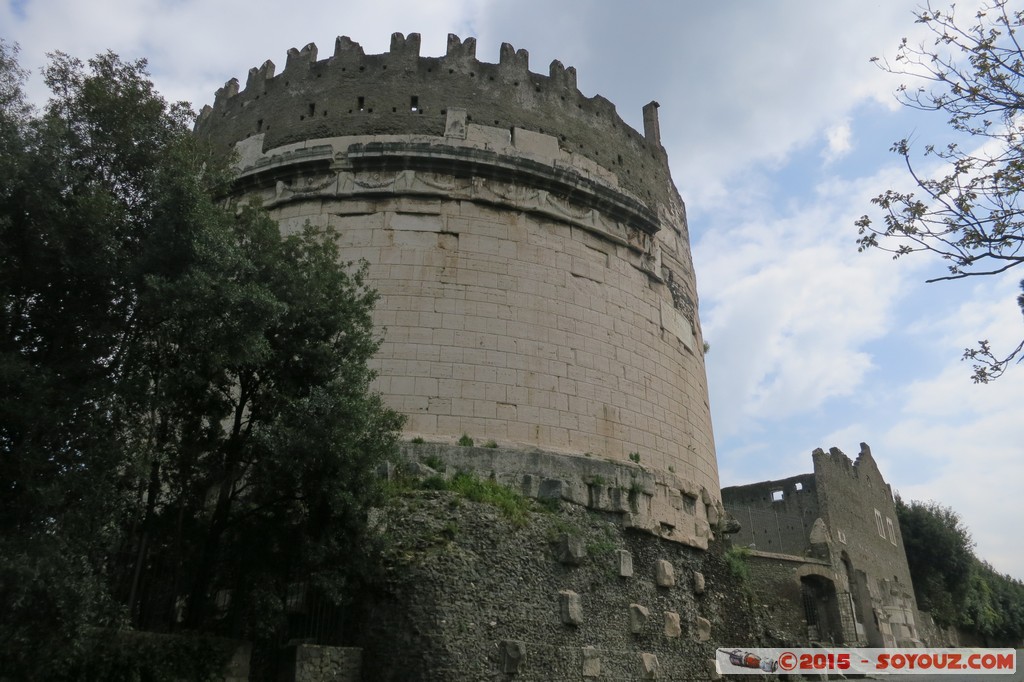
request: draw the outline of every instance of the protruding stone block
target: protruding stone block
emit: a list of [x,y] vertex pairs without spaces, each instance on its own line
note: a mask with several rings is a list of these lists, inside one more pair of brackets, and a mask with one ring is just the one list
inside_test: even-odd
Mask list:
[[660,133],[660,127],[658,117],[659,102],[653,101],[643,107],[643,113],[644,135],[647,140],[652,143],[660,146],[661,142]]
[[499,54],[499,64],[503,67],[527,73],[529,68],[529,55],[527,50],[523,49],[517,51],[510,43],[501,43]]
[[671,587],[675,585],[674,568],[670,561],[664,560],[658,560],[656,563],[656,584],[660,587]]
[[659,675],[659,664],[656,654],[650,653],[641,653],[641,675],[642,679],[658,679]]
[[559,592],[561,619],[564,624],[577,626],[583,623],[583,616],[582,605],[580,595],[572,591],[565,590]]
[[577,566],[581,565],[586,557],[586,550],[582,538],[566,534],[562,534],[557,541],[556,555],[559,562],[563,564]]
[[379,477],[389,482],[394,480],[396,475],[396,467],[391,461],[384,461],[377,467],[377,473]]
[[674,612],[664,612],[664,633],[666,637],[673,638],[677,638],[681,636],[681,632],[680,617],[678,613]]
[[359,43],[352,40],[347,36],[336,36],[334,56],[336,59],[344,55],[350,55],[361,58],[365,54],[363,49]]
[[705,590],[705,579],[702,573],[695,571],[693,574],[693,590],[695,594],[703,594]]
[[709,620],[702,617],[697,617],[697,631],[698,641],[704,642],[709,640],[711,635],[711,624]]
[[300,50],[291,47],[287,52],[285,72],[293,76],[298,76],[308,72],[311,64],[315,62],[317,58],[318,52],[317,46],[313,43],[309,43]]
[[649,611],[646,607],[634,603],[629,606],[630,618],[630,626],[632,634],[638,634],[642,632],[648,621],[649,617]]
[[476,55],[476,39],[472,37],[467,38],[465,41],[461,41],[457,35],[448,33],[446,56],[449,59],[475,59]]
[[447,108],[446,117],[445,136],[458,139],[466,139],[467,131],[467,113],[466,109],[460,108]]
[[499,646],[502,672],[514,674],[520,672],[526,661],[527,656],[525,643],[517,640],[503,640]]
[[620,577],[628,578],[633,576],[633,565],[631,553],[627,550],[617,550],[618,568],[618,572]]
[[411,33],[406,36],[399,32],[392,34],[391,39],[390,54],[394,57],[400,56],[414,59],[419,56],[421,41],[421,36],[417,33]]
[[592,646],[583,647],[583,667],[582,674],[584,678],[593,678],[600,677],[601,669],[601,662],[598,650]]

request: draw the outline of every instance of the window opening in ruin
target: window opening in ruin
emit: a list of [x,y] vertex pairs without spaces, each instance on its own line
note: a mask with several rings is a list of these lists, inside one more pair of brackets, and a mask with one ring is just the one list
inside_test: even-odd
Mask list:
[[413,112],[417,112],[419,109],[419,105],[418,96],[413,95],[410,99],[410,110]]
[[783,501],[783,490],[774,490],[771,494],[773,502],[778,501]]
[[263,127],[263,119],[259,119],[258,121],[257,119],[257,127],[256,132],[261,132]]
[[888,517],[886,517],[887,526],[889,539],[894,546],[898,544],[897,543],[894,531],[894,525],[892,519]]
[[312,117],[315,115],[315,103],[309,103],[309,116]]
[[365,96],[357,96],[357,109],[361,112],[365,110]]
[[795,489],[796,491],[800,491],[804,488],[803,487],[801,482],[796,482],[795,485]]
[[874,511],[877,529],[880,536],[885,539],[886,535],[882,520],[882,516],[879,510],[875,509]]

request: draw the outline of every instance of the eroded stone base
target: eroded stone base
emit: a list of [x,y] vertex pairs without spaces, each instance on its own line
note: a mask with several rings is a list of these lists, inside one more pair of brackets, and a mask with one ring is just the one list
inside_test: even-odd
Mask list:
[[720,504],[704,489],[671,473],[596,457],[576,456],[533,449],[527,450],[502,447],[466,447],[442,443],[408,443],[401,446],[404,457],[416,466],[426,464],[449,476],[459,471],[473,472],[479,476],[492,478],[532,498],[562,500],[594,510],[615,514],[622,526],[637,529],[665,539],[704,549],[713,535],[712,525],[722,517]]

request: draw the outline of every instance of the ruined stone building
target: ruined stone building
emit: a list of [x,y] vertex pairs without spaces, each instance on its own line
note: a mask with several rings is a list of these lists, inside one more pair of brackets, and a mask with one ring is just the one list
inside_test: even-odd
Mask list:
[[[197,134],[238,155],[238,199],[259,197],[286,234],[308,223],[340,233],[343,259],[368,261],[371,283],[382,295],[374,313],[385,340],[376,358],[377,390],[406,418],[406,436],[451,446],[443,453],[535,494],[543,493],[622,512],[628,525],[704,548],[721,505],[695,284],[684,205],[670,178],[666,153],[660,142],[657,102],[644,106],[642,135],[623,122],[611,101],[578,91],[575,70],[554,61],[547,76],[529,72],[527,52],[503,44],[497,65],[476,60],[476,40],[450,36],[444,57],[420,57],[420,35],[394,34],[388,54],[368,55],[346,36],[337,39],[333,55],[319,61],[316,45],[290,51],[281,74],[270,61],[250,71],[244,89],[231,79],[199,117]],[[467,461],[456,443],[463,436],[500,446],[489,458]],[[631,512],[616,493],[642,473],[642,502]],[[599,475],[608,488],[591,495],[585,482]]]
[[835,447],[828,452],[818,449],[812,454],[814,473],[722,489],[725,508],[742,526],[732,543],[753,549],[755,571],[760,569],[763,590],[789,597],[797,613],[789,619],[806,621],[809,640],[841,644],[879,647],[920,646],[915,598],[891,488],[883,479],[866,443],[854,462]]
[[[403,551],[372,612],[359,622],[365,679],[713,679],[715,645],[755,645],[761,636],[720,553],[706,551],[725,520],[712,431],[697,294],[684,205],[671,180],[654,101],[643,108],[643,133],[625,124],[610,101],[579,92],[575,70],[553,61],[546,76],[529,71],[528,53],[502,44],[498,64],[478,61],[475,40],[450,36],[444,57],[420,57],[420,35],[394,34],[387,54],[369,55],[346,36],[337,39],[332,56],[319,60],[316,45],[290,50],[280,74],[272,61],[250,70],[244,88],[232,78],[199,117],[196,133],[237,158],[236,201],[260,200],[286,234],[310,225],[339,233],[342,259],[367,261],[370,285],[381,293],[374,315],[384,341],[374,361],[377,391],[405,417],[406,456],[448,471],[469,469],[531,496],[571,502],[571,512],[524,527],[427,496],[386,512],[382,521]],[[793,639],[886,645],[916,642],[913,596],[891,495],[866,447],[854,464],[839,452],[814,452],[814,474],[724,490],[726,504],[743,528],[737,543],[754,547],[753,566],[768,591],[784,595],[775,617],[792,625]],[[344,665],[326,649],[295,654],[311,667]]]

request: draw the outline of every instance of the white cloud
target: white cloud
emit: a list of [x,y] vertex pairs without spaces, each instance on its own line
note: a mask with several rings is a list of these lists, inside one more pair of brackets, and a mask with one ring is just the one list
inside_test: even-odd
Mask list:
[[856,393],[876,363],[866,346],[892,330],[894,308],[913,269],[895,267],[883,254],[856,254],[853,220],[869,204],[867,197],[890,178],[894,171],[887,169],[855,182],[833,179],[821,183],[808,203],[785,205],[781,215],[755,216],[730,228],[727,216],[696,245],[704,331],[712,347],[708,360],[716,431],[721,435],[735,435],[750,427],[751,420],[775,419],[820,409],[831,399]]
[[828,128],[825,132],[827,142],[827,146],[822,155],[828,164],[848,154],[852,149],[852,133],[849,120],[845,120]]

